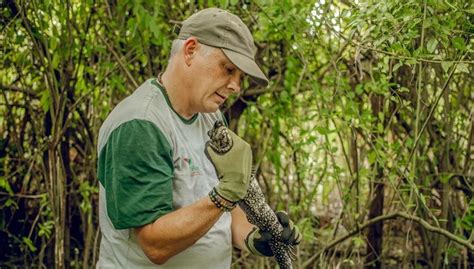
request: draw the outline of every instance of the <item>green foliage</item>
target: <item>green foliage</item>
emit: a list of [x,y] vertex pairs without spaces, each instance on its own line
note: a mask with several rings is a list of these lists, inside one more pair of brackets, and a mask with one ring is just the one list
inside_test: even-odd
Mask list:
[[34,246],[32,241],[30,241],[32,240],[26,237],[23,237],[23,242],[25,246],[26,246],[29,251],[34,252],[37,250],[35,246]]
[[[469,1],[437,1],[433,0],[383,1],[366,0],[350,1],[244,1],[240,0],[186,1],[53,1],[8,1],[1,7],[3,27],[0,37],[3,43],[0,56],[0,194],[2,218],[0,229],[0,240],[10,247],[0,261],[11,267],[27,267],[34,263],[48,268],[60,264],[86,268],[95,265],[99,245],[97,215],[98,182],[96,176],[96,141],[100,124],[115,105],[147,78],[155,76],[165,68],[177,21],[181,21],[198,9],[213,6],[226,8],[240,16],[252,30],[259,49],[256,59],[272,80],[266,89],[246,80],[242,95],[231,100],[223,109],[244,137],[252,144],[259,182],[273,208],[287,210],[303,232],[304,240],[299,249],[296,265],[309,268],[331,268],[344,264],[355,267],[377,262],[363,256],[374,250],[374,238],[364,230],[328,249],[322,248],[348,232],[357,229],[370,218],[399,211],[420,217],[430,225],[453,236],[449,240],[426,229],[420,223],[401,220],[385,220],[381,258],[385,265],[407,263],[414,267],[419,266],[409,253],[428,261],[432,268],[459,266],[468,267],[474,263],[466,245],[453,243],[453,239],[472,240],[474,209],[472,196],[473,78],[472,42],[474,7]],[[272,268],[274,262],[237,253],[233,268]],[[383,212],[376,212],[376,204],[382,205]],[[375,194],[383,186],[381,197]],[[397,258],[399,251],[408,254]]]

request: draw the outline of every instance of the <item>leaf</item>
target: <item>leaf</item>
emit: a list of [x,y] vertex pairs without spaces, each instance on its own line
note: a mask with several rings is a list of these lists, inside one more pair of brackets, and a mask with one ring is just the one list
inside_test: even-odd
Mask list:
[[220,0],[220,7],[225,9],[226,8],[227,8],[229,4],[229,0]]
[[453,62],[449,62],[451,61],[447,62],[442,62],[441,65],[442,67],[445,72],[449,72],[448,71],[453,64]]
[[403,62],[399,62],[393,66],[392,71],[393,72],[397,71],[400,67],[404,65],[404,63]]
[[39,223],[39,230],[38,235],[41,236],[45,236],[47,239],[51,237],[52,231],[54,227],[54,222],[50,220],[43,223]]
[[37,250],[30,238],[26,237],[23,237],[23,243],[28,247],[31,252],[35,252]]
[[377,130],[379,133],[383,133],[384,132],[384,128],[382,124],[381,123],[377,123]]
[[369,163],[372,164],[375,162],[377,155],[375,151],[373,150],[369,152],[367,156]]
[[57,47],[58,43],[58,39],[57,41],[56,37],[51,37],[50,40],[50,47],[51,51],[55,51]]
[[452,177],[452,174],[442,174],[440,177],[440,179],[441,183],[445,184],[449,182],[449,181]]
[[427,44],[427,49],[429,53],[433,53],[436,49],[438,44],[438,40],[434,39],[430,39]]
[[464,229],[472,229],[474,225],[474,216],[472,215],[467,215],[467,216],[463,218],[461,223]]
[[283,91],[280,96],[280,97],[283,102],[287,102],[290,101],[290,97],[288,93],[289,92]]
[[9,183],[4,176],[0,176],[0,188],[1,188],[5,190],[11,195],[15,194],[14,193]]
[[59,53],[55,53],[53,56],[52,63],[53,68],[56,69],[61,61],[62,54],[61,56]]
[[383,122],[385,117],[385,114],[383,112],[379,112],[377,115],[380,120],[380,122]]
[[326,135],[330,133],[328,129],[324,127],[316,126],[315,129],[322,135]]
[[49,90],[43,90],[40,94],[40,104],[44,112],[47,112],[49,110],[50,104],[50,94]]
[[18,209],[18,205],[13,199],[9,198],[8,198],[6,202],[4,203],[4,207],[11,207],[13,208]]
[[400,93],[406,92],[410,92],[410,90],[409,89],[405,87],[401,87],[399,90]]
[[424,206],[425,204],[426,206],[426,200],[424,195],[420,193],[419,196],[420,199]]
[[455,37],[457,38],[452,39],[452,43],[455,48],[459,50],[464,51],[466,50],[466,46],[464,42],[464,39],[460,37]]
[[141,54],[140,56],[140,60],[142,63],[142,65],[143,67],[147,65],[148,62],[148,58],[146,54]]
[[154,38],[159,38],[161,34],[160,28],[156,20],[152,19],[149,22],[148,27],[149,25],[150,30],[152,33]]
[[365,243],[364,239],[358,236],[354,237],[352,239],[356,248],[358,248],[365,245]]
[[468,67],[469,66],[465,63],[459,63],[456,68],[456,70],[464,73],[470,74]]

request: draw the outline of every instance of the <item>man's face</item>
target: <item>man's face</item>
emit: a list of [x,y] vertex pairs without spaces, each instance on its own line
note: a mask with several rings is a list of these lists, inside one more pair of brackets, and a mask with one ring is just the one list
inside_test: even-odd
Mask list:
[[220,49],[213,49],[209,50],[201,46],[193,60],[192,66],[193,82],[194,86],[193,89],[189,89],[190,96],[190,104],[192,112],[215,112],[225,101],[232,93],[239,94],[243,74],[225,55]]

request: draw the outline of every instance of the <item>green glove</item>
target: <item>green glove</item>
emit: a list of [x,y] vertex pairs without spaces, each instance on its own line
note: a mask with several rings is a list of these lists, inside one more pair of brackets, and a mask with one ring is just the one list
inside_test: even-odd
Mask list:
[[[269,232],[263,231],[255,227],[247,236],[245,240],[246,245],[249,251],[254,254],[260,256],[265,256],[269,257],[274,255],[271,249],[269,244],[272,239],[272,236]],[[278,220],[283,226],[282,238],[282,242],[293,247],[299,244],[302,237],[297,227],[293,225],[293,223],[285,212],[281,211],[276,213]]]
[[216,192],[223,198],[231,202],[236,202],[244,198],[247,192],[251,175],[252,155],[250,145],[230,130],[228,130],[229,133],[233,142],[233,146],[228,152],[221,154],[215,151],[209,144],[209,141],[206,145],[205,152],[207,156],[213,164],[216,170],[219,179],[219,183],[215,188]]

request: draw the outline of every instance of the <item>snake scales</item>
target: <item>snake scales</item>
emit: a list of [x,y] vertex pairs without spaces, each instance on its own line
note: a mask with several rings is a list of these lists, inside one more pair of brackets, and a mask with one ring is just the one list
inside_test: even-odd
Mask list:
[[[246,196],[238,202],[238,204],[246,214],[248,221],[252,224],[256,226],[262,231],[268,232],[272,235],[272,239],[270,242],[270,246],[274,254],[274,257],[281,269],[292,269],[292,259],[294,259],[294,255],[292,247],[282,242],[281,240],[283,229],[282,225],[279,222],[275,213],[266,202],[263,194],[256,180],[254,173],[252,173]],[[210,139],[210,145],[217,153],[224,153],[232,149],[233,143],[227,129],[220,120],[215,123],[215,124],[213,129],[208,132]]]

